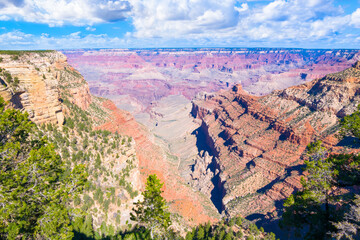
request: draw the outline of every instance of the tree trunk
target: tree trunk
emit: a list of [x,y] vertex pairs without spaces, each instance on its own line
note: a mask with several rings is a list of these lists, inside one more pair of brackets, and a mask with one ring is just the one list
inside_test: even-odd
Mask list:
[[329,198],[328,193],[326,193],[325,200],[325,234],[324,239],[327,239],[327,235],[330,230],[329,228],[330,218],[329,201],[328,196]]

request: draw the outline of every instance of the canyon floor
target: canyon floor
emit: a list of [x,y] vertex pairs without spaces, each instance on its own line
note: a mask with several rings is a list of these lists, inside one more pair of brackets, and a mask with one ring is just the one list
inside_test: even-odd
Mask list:
[[[360,58],[359,50],[313,50],[291,49],[135,49],[131,50],[102,49],[98,50],[69,50],[63,52],[71,65],[78,69],[88,82],[92,94],[110,99],[119,108],[129,112],[133,115],[151,142],[146,143],[147,147],[159,146],[161,150],[155,150],[167,160],[165,164],[155,163],[153,158],[149,163],[146,155],[140,158],[140,167],[151,169],[155,165],[156,172],[174,181],[167,186],[176,189],[179,182],[200,194],[196,201],[187,206],[196,207],[200,203],[208,209],[205,215],[213,212],[210,219],[216,219],[222,214],[234,215],[240,213],[245,216],[254,216],[274,211],[277,207],[273,203],[274,199],[281,200],[292,192],[297,186],[292,186],[280,195],[276,189],[280,184],[270,183],[278,178],[282,178],[286,167],[291,165],[298,159],[307,144],[301,143],[296,149],[286,143],[278,144],[278,148],[292,157],[290,162],[285,159],[283,163],[276,163],[277,168],[272,165],[265,166],[259,159],[263,154],[268,155],[275,151],[275,147],[267,146],[259,147],[261,133],[257,140],[246,138],[259,130],[256,125],[262,126],[263,122],[246,116],[234,126],[231,122],[241,115],[245,105],[258,101],[269,102],[278,101],[274,95],[281,95],[274,90],[281,90],[293,86],[306,83],[330,73],[341,71],[350,67]],[[276,142],[282,133],[270,130],[262,133],[266,142]],[[242,98],[247,102],[244,106],[232,104]],[[221,117],[222,121],[210,119],[214,112]],[[267,107],[276,111],[279,106],[275,104]],[[235,131],[241,131],[242,136],[236,139]],[[242,141],[247,143],[244,151],[240,146]],[[264,169],[268,169],[272,173],[264,176]],[[167,192],[167,199],[172,200],[171,192]],[[260,96],[271,95],[266,101]],[[244,152],[249,159],[242,161]],[[265,110],[259,106],[258,114]],[[297,95],[295,90],[287,95]],[[292,178],[298,178],[298,174],[293,173]],[[135,140],[146,141],[141,137]],[[114,127],[105,125],[104,129]],[[271,116],[275,113],[263,113]],[[235,85],[241,86],[234,90]],[[200,221],[209,219],[203,217]],[[243,204],[239,204],[244,197]]]

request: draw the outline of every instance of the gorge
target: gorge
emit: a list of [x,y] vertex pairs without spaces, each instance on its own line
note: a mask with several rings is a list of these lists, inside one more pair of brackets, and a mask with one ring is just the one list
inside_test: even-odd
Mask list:
[[120,230],[129,223],[132,204],[139,199],[148,175],[155,173],[164,183],[164,196],[169,205],[169,209],[176,218],[174,229],[181,231],[208,221],[214,223],[222,219],[231,219],[241,215],[249,220],[261,222],[264,229],[274,231],[273,222],[282,214],[282,201],[295,191],[300,189],[304,154],[307,144],[320,139],[333,152],[345,150],[337,137],[339,119],[354,112],[360,101],[360,56],[358,50],[299,50],[259,49],[255,50],[203,49],[178,50],[168,49],[147,50],[74,50],[61,52],[8,52],[0,54],[0,77],[1,81],[0,96],[9,102],[9,106],[29,112],[29,118],[39,126],[41,134],[53,141],[57,151],[69,165],[86,164],[90,185],[76,201],[77,206],[90,214],[95,229],[103,234]]
[[[329,73],[341,71],[350,67],[360,59],[359,50],[259,49],[224,49],[124,49],[68,50],[63,52],[72,64],[88,79],[90,90],[96,95],[112,99],[116,106],[133,114],[136,120],[148,128],[154,137],[154,142],[164,150],[166,161],[177,166],[167,175],[179,174],[192,188],[209,197],[218,211],[224,215],[233,216],[239,213],[252,219],[274,217],[278,207],[276,203],[283,200],[295,190],[300,188],[301,158],[307,144],[316,139],[322,139],[330,146],[336,145],[335,135],[338,118],[354,111],[357,101],[357,85],[345,86],[349,80],[340,78],[340,83],[332,82],[329,77],[322,78]],[[349,95],[345,95],[351,88]]]

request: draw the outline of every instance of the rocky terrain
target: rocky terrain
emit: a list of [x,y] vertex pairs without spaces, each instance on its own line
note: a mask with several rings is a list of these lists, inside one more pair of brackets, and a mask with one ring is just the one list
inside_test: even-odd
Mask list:
[[[69,65],[66,58],[63,54],[54,51],[44,52],[11,52],[4,51],[0,59],[0,79],[2,84],[0,94],[14,107],[30,113],[30,119],[40,126],[39,134],[47,136],[54,144],[56,149],[70,167],[75,164],[84,163],[89,174],[89,185],[83,194],[75,199],[73,205],[83,210],[87,217],[91,217],[95,229],[102,234],[110,234],[120,229],[124,229],[130,221],[130,213],[134,202],[138,200],[148,174],[155,173],[165,182],[164,195],[170,206],[174,219],[175,227],[182,231],[192,225],[216,220],[219,215],[209,198],[201,193],[194,192],[190,185],[181,177],[177,170],[179,164],[178,157],[167,152],[158,146],[153,135],[142,125],[135,121],[134,117],[128,112],[118,109],[112,101],[91,95],[87,83],[79,72]],[[190,103],[188,110],[192,109]],[[27,80],[31,75],[31,81]]]
[[221,89],[227,89],[239,83],[251,94],[262,95],[269,93],[274,90],[282,89],[321,77],[328,73],[340,71],[350,66],[360,57],[358,50],[314,50],[292,49],[238,49],[139,49],[129,50],[125,49],[73,50],[63,51],[68,58],[69,63],[81,72],[89,83],[90,89],[93,94],[111,99],[120,108],[131,112],[138,120],[142,120],[137,114],[145,112],[150,113],[151,107],[161,99],[170,95],[181,95],[190,100],[199,92],[215,92]]
[[201,120],[201,130],[210,149],[204,160],[196,162],[192,175],[193,179],[201,183],[200,190],[209,191],[209,187],[213,186],[221,196],[220,202],[217,206],[219,210],[233,216],[240,213],[250,219],[275,217],[280,202],[295,190],[301,188],[300,179],[303,163],[302,157],[308,144],[316,140],[322,140],[328,147],[341,151],[336,133],[338,129],[339,119],[353,112],[360,102],[360,63],[358,62],[350,68],[300,85],[276,91],[264,96],[254,96],[245,91],[241,85],[236,85],[230,90],[224,90],[215,94],[205,95],[200,99],[194,100],[192,111],[193,116]]
[[[23,109],[29,113],[30,119],[39,124],[42,123],[56,123],[60,125],[63,123],[64,119],[61,103],[59,100],[60,95],[59,90],[59,85],[54,70],[57,66],[57,64],[61,64],[67,59],[63,54],[55,52],[48,53],[35,54],[25,54],[21,56],[8,54],[0,52],[0,68],[3,69],[0,73],[2,77],[1,79],[0,94],[5,100],[10,102],[13,107]],[[18,82],[17,84],[11,84],[16,78]]]
[[89,176],[87,189],[79,196],[74,196],[73,207],[83,210],[78,215],[85,214],[86,218],[90,218],[95,229],[100,234],[109,234],[125,227],[130,218],[130,213],[134,202],[139,199],[142,186],[139,168],[139,163],[135,148],[136,144],[132,137],[95,129],[96,125],[103,123],[109,119],[109,113],[100,107],[105,100],[91,95],[87,83],[81,75],[67,63],[66,57],[61,53],[53,51],[35,51],[31,52],[3,51],[0,57],[0,80],[2,84],[0,94],[11,104],[7,106],[18,108],[29,113],[29,118],[39,126],[37,134],[41,136],[46,136],[66,163],[68,168],[81,163],[85,165]]
[[[101,49],[99,50],[71,50],[63,52],[68,56],[70,64],[75,66],[89,81],[90,90],[96,95],[112,99],[116,106],[129,111],[134,115],[136,120],[145,126],[153,136],[151,141],[161,147],[167,162],[176,168],[168,168],[173,173],[165,173],[172,175],[179,175],[184,182],[192,186],[194,190],[198,191],[211,199],[220,213],[225,208],[223,203],[235,199],[230,197],[223,198],[226,191],[226,196],[230,196],[224,185],[227,180],[220,180],[221,164],[223,156],[215,153],[203,120],[204,115],[213,113],[213,92],[232,89],[233,85],[240,84],[244,91],[252,95],[249,99],[256,99],[273,91],[308,82],[316,78],[321,78],[328,73],[341,71],[349,67],[360,59],[359,50],[313,50],[291,49],[137,49],[131,50]],[[259,185],[264,186],[269,183],[260,173],[248,174],[248,181],[239,181],[239,184],[246,187],[252,181],[262,181]],[[229,148],[225,161],[230,159],[229,155],[235,155],[237,159],[242,151]],[[248,190],[241,196],[256,195],[259,188],[253,184],[252,189]],[[305,147],[305,142],[295,155],[291,152],[294,161],[298,159]],[[274,200],[264,200],[267,204],[265,209],[274,208]],[[244,169],[235,165],[231,167],[232,173]],[[254,157],[263,153],[252,147]],[[276,173],[277,169],[273,169],[273,177],[283,176]],[[286,149],[287,145],[278,144],[281,149]],[[190,114],[191,109],[197,118],[193,118]],[[244,131],[253,131],[245,125]],[[250,213],[258,210],[248,207]],[[285,194],[276,198],[281,199],[289,194]],[[193,98],[197,99],[192,106],[191,102]],[[292,187],[287,191],[291,192],[296,187]],[[228,146],[232,140],[224,144]],[[224,131],[220,136],[227,135]],[[238,106],[234,106],[236,112]],[[274,105],[275,111],[278,107]],[[157,169],[166,169],[162,167]]]

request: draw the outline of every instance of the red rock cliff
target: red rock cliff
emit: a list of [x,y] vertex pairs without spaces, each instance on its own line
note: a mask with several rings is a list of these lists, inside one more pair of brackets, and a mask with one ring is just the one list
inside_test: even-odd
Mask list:
[[360,101],[360,73],[359,62],[352,67],[336,74],[330,74],[320,79],[314,80],[308,83],[283,90],[261,97],[253,96],[246,93],[239,84],[231,90],[220,92],[215,96],[204,101],[198,100],[193,102],[193,114],[202,120],[202,128],[207,136],[207,141],[217,159],[217,164],[220,171],[220,183],[225,194],[222,200],[225,209],[232,215],[239,213],[246,215],[257,213],[265,214],[274,211],[276,201],[286,198],[296,189],[301,187],[300,181],[301,167],[302,162],[301,157],[309,143],[315,140],[321,140],[330,147],[336,145],[338,141],[334,135],[337,130],[339,118],[351,113],[355,110]]

